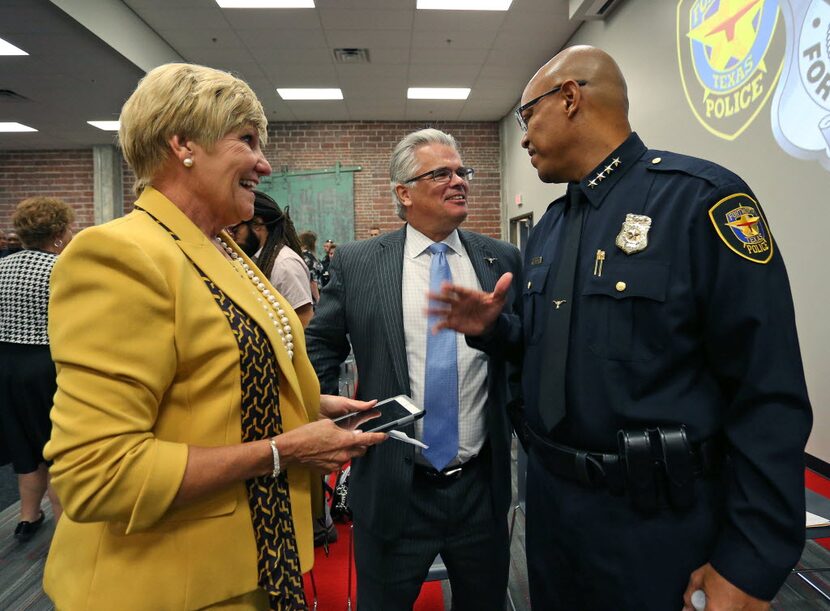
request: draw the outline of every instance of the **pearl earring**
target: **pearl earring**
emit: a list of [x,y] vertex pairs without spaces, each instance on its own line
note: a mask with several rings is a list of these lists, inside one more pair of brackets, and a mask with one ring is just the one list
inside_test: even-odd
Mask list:
[[188,157],[183,160],[183,165],[188,168],[192,167],[194,162],[192,158]]

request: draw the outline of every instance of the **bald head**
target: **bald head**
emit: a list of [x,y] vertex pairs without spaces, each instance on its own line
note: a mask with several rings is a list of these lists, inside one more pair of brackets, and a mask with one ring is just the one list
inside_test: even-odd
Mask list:
[[521,101],[522,118],[527,128],[521,143],[528,151],[541,179],[546,182],[578,181],[624,141],[631,132],[628,116],[628,100],[626,83],[618,65],[608,53],[593,46],[574,46],[563,50],[538,70],[524,90]]
[[593,104],[603,109],[625,117],[627,122],[628,106],[627,85],[619,67],[613,58],[603,50],[588,45],[578,45],[563,50],[538,70],[525,89],[526,95],[531,88],[547,89],[570,79],[577,81],[586,81],[591,87],[591,99]]

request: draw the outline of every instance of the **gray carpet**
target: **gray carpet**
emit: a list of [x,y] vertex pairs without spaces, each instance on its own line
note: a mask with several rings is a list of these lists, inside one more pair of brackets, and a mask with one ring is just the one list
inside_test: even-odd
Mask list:
[[0,468],[0,511],[19,500],[19,496],[16,476],[13,471],[11,465],[5,465]]

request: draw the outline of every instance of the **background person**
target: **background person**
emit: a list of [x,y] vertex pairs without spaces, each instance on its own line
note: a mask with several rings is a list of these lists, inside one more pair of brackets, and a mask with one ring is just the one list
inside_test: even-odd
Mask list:
[[315,306],[319,302],[320,294],[319,293],[323,269],[322,265],[316,256],[316,243],[317,237],[315,233],[311,231],[305,231],[298,235],[301,246],[301,255],[309,271],[312,296]]
[[[307,331],[309,353],[325,392],[337,392],[339,367],[353,349],[360,380],[356,396],[385,398],[404,393],[426,409],[426,417],[406,431],[429,445],[431,450],[416,451],[413,445],[392,441],[370,450],[365,456],[352,462],[348,498],[354,519],[358,606],[362,611],[399,611],[411,609],[433,560],[439,553],[447,566],[455,611],[504,610],[508,573],[509,551],[506,516],[510,498],[510,427],[503,407],[508,395],[507,366],[503,359],[469,348],[460,335],[448,331],[430,341],[426,293],[433,278],[432,267],[444,267],[459,284],[488,290],[505,271],[520,272],[520,255],[512,245],[458,228],[467,217],[469,184],[474,170],[463,166],[454,137],[441,131],[427,128],[407,135],[397,144],[390,159],[390,182],[397,213],[407,224],[399,230],[373,239],[346,243],[331,261],[331,280]],[[514,306],[509,299],[504,306],[508,310]]]
[[288,302],[297,314],[305,328],[313,313],[313,304],[310,280],[310,273],[301,255],[301,247],[296,231],[287,211],[283,212],[275,201],[266,194],[255,190],[254,217],[247,224],[258,240],[259,248],[252,258],[265,275],[270,279],[271,283]]
[[325,287],[328,283],[330,279],[330,274],[329,267],[335,251],[337,247],[333,240],[329,239],[325,241],[323,248],[324,248],[326,254],[321,261],[322,267],[321,282],[321,286]]
[[43,449],[50,436],[51,428],[49,413],[56,388],[55,369],[50,353],[47,320],[50,275],[57,257],[73,237],[74,210],[60,199],[48,197],[32,197],[19,203],[12,217],[12,222],[24,245],[24,249],[0,260],[0,441],[5,455],[17,475],[21,502],[19,522],[14,531],[15,538],[22,542],[29,541],[44,522],[44,515],[40,508],[44,494],[48,493],[55,521],[61,517],[61,505],[50,484]]
[[22,244],[20,239],[15,231],[11,231],[6,234],[6,245],[4,251],[0,255],[1,256],[6,256],[22,250]]
[[258,235],[253,231],[252,220],[247,220],[228,227],[228,232],[240,248],[248,257],[253,258],[256,253],[260,248],[260,241]]
[[450,287],[443,298],[449,307],[442,325],[481,337],[473,345],[523,356],[523,385],[531,446],[527,482],[527,551],[532,606],[539,609],[640,610],[691,609],[691,592],[702,588],[708,599],[707,609],[765,610],[799,558],[805,538],[804,449],[811,427],[811,411],[805,385],[789,285],[781,254],[752,191],[737,175],[710,162],[665,151],[648,150],[629,125],[627,86],[618,65],[605,51],[579,45],[562,51],[538,71],[525,88],[517,114],[530,160],[543,182],[568,183],[568,195],[555,201],[531,233],[525,255],[523,320],[499,314],[508,277],[490,294]]
[[337,397],[322,396],[306,352],[301,324],[287,303],[222,228],[253,217],[255,185],[272,170],[259,145],[266,135],[266,120],[260,103],[246,83],[224,72],[190,64],[167,64],[148,72],[122,108],[119,137],[124,156],[137,177],[138,200],[128,216],[84,231],[64,254],[53,275],[49,333],[58,374],[47,457],[53,460],[53,483],[65,507],[48,556],[44,579],[45,590],[60,609],[186,609],[220,606],[237,609],[305,609],[301,572],[308,570],[312,559],[310,500],[312,482],[320,482],[316,469],[332,470],[386,436],[346,432],[324,417],[371,405]]

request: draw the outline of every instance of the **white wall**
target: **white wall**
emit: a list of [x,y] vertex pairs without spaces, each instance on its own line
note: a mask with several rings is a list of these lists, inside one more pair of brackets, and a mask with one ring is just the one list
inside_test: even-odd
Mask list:
[[[672,150],[709,159],[728,167],[744,178],[756,194],[765,212],[778,247],[787,265],[795,303],[797,322],[808,387],[815,415],[813,431],[807,447],[808,453],[830,463],[830,327],[825,312],[830,296],[830,174],[816,161],[797,160],[780,149],[772,134],[769,99],[750,127],[732,142],[717,138],[698,123],[685,98],[678,68],[676,33],[678,0],[627,0],[604,21],[584,23],[568,44],[591,44],[607,50],[618,62],[628,81],[632,126],[649,148]],[[507,116],[501,122],[505,230],[508,220],[533,209],[536,222],[550,201],[564,192],[564,185],[544,185],[538,180],[525,151],[519,147],[519,131],[513,116]],[[520,209],[513,204],[516,193],[521,193],[525,203]]]

